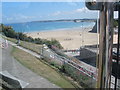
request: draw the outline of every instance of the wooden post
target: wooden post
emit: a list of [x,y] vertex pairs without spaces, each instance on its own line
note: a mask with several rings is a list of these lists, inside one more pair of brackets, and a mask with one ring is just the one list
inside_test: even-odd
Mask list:
[[100,28],[99,32],[100,30],[99,43],[99,55],[98,74],[97,88],[110,88],[111,77],[112,63],[112,53],[113,37],[113,10],[114,12],[113,8],[113,4],[115,3],[111,2],[103,2],[102,9],[100,11]]

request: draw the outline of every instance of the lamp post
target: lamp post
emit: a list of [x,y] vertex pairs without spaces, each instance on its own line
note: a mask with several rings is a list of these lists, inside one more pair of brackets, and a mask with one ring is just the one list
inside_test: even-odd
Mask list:
[[84,44],[84,35],[83,24],[84,21],[80,21],[82,22],[82,49],[84,46],[83,47]]

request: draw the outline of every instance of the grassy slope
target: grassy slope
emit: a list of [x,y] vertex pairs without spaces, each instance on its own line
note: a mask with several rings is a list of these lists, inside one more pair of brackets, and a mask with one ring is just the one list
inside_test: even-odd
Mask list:
[[[20,46],[21,46],[28,49],[33,51],[39,54],[40,54],[41,49],[40,51],[40,49],[42,45],[35,44],[30,42],[20,41]],[[17,40],[13,38],[3,37],[4,38],[5,38],[10,41],[16,43],[17,41]]]
[[46,78],[50,81],[59,86],[63,88],[73,88],[75,87],[62,76],[60,74],[50,67],[42,62],[38,59],[31,55],[21,50],[14,47],[13,50],[12,55],[22,64],[30,69],[34,72],[37,73],[37,74],[42,76]]

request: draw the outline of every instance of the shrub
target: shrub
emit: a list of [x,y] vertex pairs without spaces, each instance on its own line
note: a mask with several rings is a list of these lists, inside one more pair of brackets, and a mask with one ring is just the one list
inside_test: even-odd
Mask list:
[[1,25],[2,29],[2,31],[5,35],[6,36],[12,38],[16,38],[17,36],[16,32],[15,32],[11,26],[7,26]]
[[61,71],[65,71],[63,72],[65,73],[76,81],[81,85],[86,88],[89,87],[87,88],[94,87],[95,83],[95,80],[94,80],[88,76],[81,72],[76,69],[68,64],[64,64],[61,69]]
[[39,44],[45,44],[50,47],[53,45],[59,49],[62,49],[62,47],[60,43],[58,43],[60,42],[54,39],[50,40],[49,40],[38,38],[33,39],[33,38],[29,36],[30,37],[26,36],[27,35],[21,32],[15,32],[11,26],[4,26],[2,23],[0,26],[0,30],[2,27],[2,32],[3,32],[5,36],[12,38],[19,39],[25,41],[34,43]]

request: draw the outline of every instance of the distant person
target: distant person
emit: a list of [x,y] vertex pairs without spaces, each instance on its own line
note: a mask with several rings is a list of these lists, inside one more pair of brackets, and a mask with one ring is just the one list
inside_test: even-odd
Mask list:
[[5,48],[8,48],[8,42],[9,41],[5,40]]
[[17,45],[20,45],[20,38],[17,42]]

